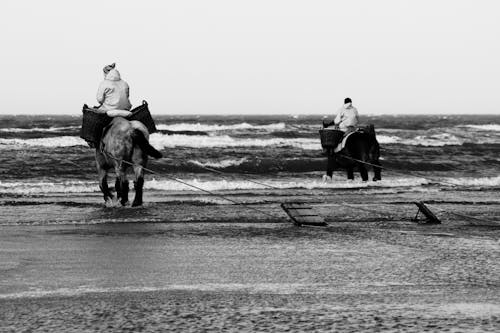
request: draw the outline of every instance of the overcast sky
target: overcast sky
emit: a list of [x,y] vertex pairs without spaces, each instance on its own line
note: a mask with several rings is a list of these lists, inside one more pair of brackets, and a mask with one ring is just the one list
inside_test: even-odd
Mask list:
[[1,113],[56,114],[79,114],[84,103],[95,104],[95,94],[102,77],[102,67],[113,61],[131,88],[131,100],[134,105],[147,99],[153,113],[186,114],[326,114],[336,112],[345,97],[350,96],[362,114],[442,113],[500,113],[500,1],[420,0],[315,1],[269,0],[239,1],[235,0],[117,1],[89,0],[82,1],[52,0],[38,1],[2,0],[0,15],[0,91]]

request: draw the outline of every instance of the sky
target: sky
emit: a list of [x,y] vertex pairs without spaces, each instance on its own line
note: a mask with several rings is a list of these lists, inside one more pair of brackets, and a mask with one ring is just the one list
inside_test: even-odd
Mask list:
[[115,61],[123,79],[130,84],[132,105],[147,99],[153,114],[328,114],[337,112],[345,97],[351,97],[360,114],[464,114],[500,114],[500,2],[483,0],[468,1],[454,0],[379,0],[325,1],[265,0],[239,1],[235,0],[117,1],[94,0],[76,1],[2,0],[0,15],[0,114],[80,114],[82,104],[96,105],[95,94],[103,77],[102,67]]

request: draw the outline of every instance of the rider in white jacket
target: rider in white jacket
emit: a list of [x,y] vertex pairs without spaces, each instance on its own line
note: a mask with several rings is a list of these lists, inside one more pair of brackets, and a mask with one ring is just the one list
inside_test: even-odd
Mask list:
[[99,107],[99,111],[104,112],[111,110],[131,110],[131,104],[129,100],[129,88],[128,83],[121,79],[120,74],[115,68],[115,63],[107,66],[103,69],[105,78],[99,86],[96,97],[100,105]]
[[350,132],[355,131],[357,126],[359,122],[359,117],[357,109],[353,105],[352,107],[352,102],[350,98],[346,98],[344,101],[344,105],[340,108],[338,113],[333,123],[338,126],[340,131],[346,132]]

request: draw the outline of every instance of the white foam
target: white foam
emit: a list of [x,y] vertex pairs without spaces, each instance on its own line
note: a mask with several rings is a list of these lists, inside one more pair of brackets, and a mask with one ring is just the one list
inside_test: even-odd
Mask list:
[[244,122],[236,124],[228,125],[206,124],[198,123],[187,123],[165,124],[161,124],[157,125],[157,129],[161,130],[180,131],[202,131],[206,132],[217,131],[238,130],[253,129],[276,130],[280,130],[285,129],[286,125],[282,122],[278,123],[274,123],[266,125],[254,125]]
[[[363,182],[360,180],[350,181],[344,179],[326,183],[320,179],[316,180],[305,179],[303,180],[282,180],[278,181],[269,179],[258,181],[279,189],[312,189],[321,188],[342,189],[357,188],[380,187],[412,187],[427,184],[427,180],[419,178],[394,178],[396,179],[385,180],[374,182]],[[203,189],[211,191],[232,190],[247,190],[268,189],[268,187],[245,180],[212,180],[208,181],[195,179],[182,179],[187,183]],[[145,183],[145,188],[150,189],[166,191],[175,191],[194,190],[189,186],[181,184],[173,180],[158,180],[154,179]]]
[[464,140],[459,138],[452,134],[446,133],[439,133],[441,134],[428,135],[430,136],[422,135],[416,136],[412,138],[402,138],[398,136],[390,135],[377,135],[377,139],[380,144],[397,144],[417,146],[435,146],[458,145],[462,145],[464,142]]
[[238,166],[247,161],[249,159],[245,158],[240,158],[242,159],[229,159],[217,161],[203,161],[203,162],[195,160],[189,160],[191,163],[205,167],[218,168],[226,168],[232,166]]
[[9,194],[24,194],[28,195],[32,194],[49,193],[90,193],[99,191],[98,182],[73,181],[61,182],[6,182],[0,181],[0,193]]
[[[306,150],[321,150],[321,147],[319,138],[238,138],[227,135],[218,135],[214,132],[209,135],[184,135],[180,134],[168,135],[159,133],[155,133],[150,136],[150,143],[158,149],[179,147],[202,148],[225,147],[265,147],[269,146],[282,147],[293,147]],[[395,135],[390,135],[378,134],[377,138],[380,144],[398,144],[416,146],[434,146],[461,145],[465,142],[484,143],[497,143],[499,139],[494,137],[482,138],[473,137],[471,138],[461,138],[456,135],[449,133],[441,133],[429,135],[417,135],[412,137],[406,138]],[[0,146],[19,147],[27,146],[56,147],[87,146],[84,140],[75,136],[61,136],[58,137],[22,139],[14,138],[0,138]]]
[[[283,189],[340,189],[363,188],[383,188],[414,187],[429,184],[429,181],[423,178],[387,178],[377,182],[363,182],[359,180],[351,181],[339,176],[334,181],[325,183],[320,179],[299,179],[279,180],[254,178],[260,182],[270,185],[274,188]],[[55,193],[90,193],[99,192],[97,180],[95,182],[87,181],[45,182],[8,182],[0,181],[0,194],[23,194],[28,195],[32,194]],[[228,180],[224,179],[208,180],[193,178],[183,178],[182,181],[208,191],[249,190],[255,190],[268,189],[268,187],[245,180]],[[467,187],[500,187],[500,176],[495,177],[465,178],[442,178],[441,181]],[[163,191],[197,191],[193,188],[170,179],[153,178],[145,182],[145,189]],[[430,183],[440,182],[437,180]]]
[[[325,188],[338,189],[361,188],[377,187],[377,188],[400,187],[413,187],[428,184],[427,180],[418,178],[398,178],[388,179],[377,182],[348,181],[342,177],[332,182],[326,183],[319,179],[315,180],[305,179],[281,180],[267,179],[254,179],[264,183],[270,185],[274,188],[283,189],[308,189]],[[19,194],[26,195],[50,193],[90,193],[99,192],[97,180],[94,182],[75,181],[57,182],[6,182],[0,181],[0,193],[5,194]],[[228,180],[224,179],[210,180],[201,180],[197,178],[185,179],[181,179],[181,181],[208,191],[247,190],[255,190],[268,189],[268,187],[245,180]],[[158,179],[154,178],[145,182],[144,188],[148,190],[169,191],[198,191],[194,188],[171,179]]]
[[234,138],[228,135],[216,136],[193,136],[176,134],[174,135],[166,135],[155,133],[150,136],[150,143],[158,149],[180,147],[202,148],[221,147],[257,147],[276,146],[281,147],[290,146],[307,150],[321,150],[321,147],[319,139],[302,138],[293,138],[289,139],[281,138],[259,139],[251,138]]
[[471,178],[467,178],[463,177],[459,178],[448,178],[447,182],[463,186],[470,186],[475,187],[473,186],[488,187],[495,187],[500,186],[500,176],[495,176],[497,177],[489,177]]
[[[158,149],[180,147],[201,148],[224,147],[263,147],[270,146],[285,147],[290,146],[307,150],[321,150],[319,139],[296,138],[294,139],[276,138],[264,139],[242,138],[234,138],[227,135],[219,136],[207,136],[171,135],[167,135],[155,133],[150,136],[150,143]],[[27,146],[32,147],[56,147],[87,146],[86,142],[81,138],[73,136],[63,136],[59,137],[42,138],[24,139],[0,139],[0,146],[17,147],[23,147]]]
[[31,132],[55,132],[59,131],[70,130],[78,129],[81,127],[79,126],[68,126],[64,127],[60,127],[40,128],[36,127],[32,128],[0,128],[0,132],[12,132],[16,133]]
[[59,137],[42,138],[22,139],[0,139],[0,146],[5,145],[3,146],[16,147],[28,146],[51,147],[59,147],[82,146],[87,146],[86,142],[82,139],[78,137],[74,136],[61,136]]
[[500,124],[487,124],[483,125],[465,125],[464,127],[472,128],[481,130],[486,131],[500,131]]

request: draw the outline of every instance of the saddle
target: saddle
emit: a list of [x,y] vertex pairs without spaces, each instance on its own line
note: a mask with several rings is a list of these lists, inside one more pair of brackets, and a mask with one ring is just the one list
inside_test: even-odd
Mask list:
[[324,128],[319,130],[322,148],[323,148],[324,152],[332,151],[333,153],[337,153],[344,149],[348,138],[355,133],[364,133],[375,136],[375,132],[374,125],[370,123],[370,125],[358,127],[353,131],[344,132],[337,129]]

